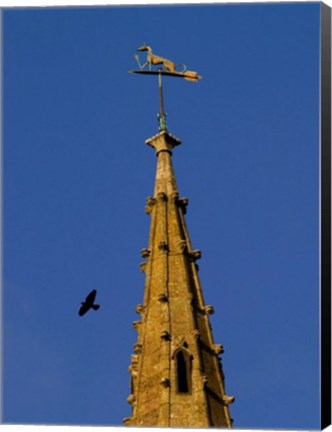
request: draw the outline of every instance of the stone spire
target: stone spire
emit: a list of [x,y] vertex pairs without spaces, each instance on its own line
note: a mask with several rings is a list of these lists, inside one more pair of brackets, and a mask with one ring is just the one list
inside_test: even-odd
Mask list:
[[219,427],[232,428],[232,422],[228,406],[235,398],[226,394],[220,355],[223,351],[222,345],[214,343],[208,315],[213,314],[213,307],[204,303],[196,262],[201,256],[201,252],[192,248],[184,218],[188,202],[187,198],[180,198],[172,165],[172,149],[181,142],[164,128],[156,135],[145,142],[154,148],[157,156],[157,167],[154,193],[152,197],[147,198],[146,212],[150,215],[151,221],[148,247],[140,251],[144,260],[141,264],[141,269],[145,274],[145,289],[143,303],[137,306],[136,311],[141,318],[132,324],[138,333],[138,339],[135,345],[129,369],[131,376],[131,393],[127,400],[132,408],[132,415],[124,420],[124,425],[137,426],[176,427],[189,427],[196,428]]

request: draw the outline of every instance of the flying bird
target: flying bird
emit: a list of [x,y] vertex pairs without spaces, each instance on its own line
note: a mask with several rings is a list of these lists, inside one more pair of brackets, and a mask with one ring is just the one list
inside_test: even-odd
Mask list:
[[79,315],[82,316],[86,313],[92,308],[92,309],[97,310],[100,308],[100,305],[94,303],[97,291],[95,289],[89,293],[84,302],[81,303],[82,307],[81,305],[79,312]]

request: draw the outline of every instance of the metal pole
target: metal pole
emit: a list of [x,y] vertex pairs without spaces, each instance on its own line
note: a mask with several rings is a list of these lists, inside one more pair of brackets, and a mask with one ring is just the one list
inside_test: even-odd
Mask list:
[[166,115],[164,111],[164,105],[163,92],[162,79],[162,75],[160,72],[158,75],[159,92],[160,104],[160,111],[158,115],[159,129],[160,131],[165,130],[166,130]]
[[162,76],[160,72],[158,75],[159,88],[160,104],[160,113],[162,117],[164,114],[164,106],[163,93],[162,80]]

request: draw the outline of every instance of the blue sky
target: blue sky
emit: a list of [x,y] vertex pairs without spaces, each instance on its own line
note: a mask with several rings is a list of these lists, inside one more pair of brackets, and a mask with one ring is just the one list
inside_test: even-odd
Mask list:
[[[119,425],[131,411],[126,399],[130,392],[128,367],[136,338],[131,322],[137,319],[134,307],[143,301],[144,277],[139,268],[141,248],[148,246],[149,217],[144,212],[145,198],[153,193],[156,160],[153,151],[143,142],[157,132],[158,90],[156,78],[128,74],[136,65],[133,55],[142,43],[150,44],[155,52],[200,73],[204,78],[197,84],[175,79],[164,79],[165,103],[169,130],[184,143],[174,151],[173,160],[181,195],[189,198],[187,221],[193,247],[201,249],[200,274],[206,304],[214,304],[215,312],[211,319],[215,341],[225,346],[223,358],[227,392],[237,398],[231,410],[235,428],[319,429],[319,31],[320,3],[194,5],[190,6],[5,9],[3,16],[3,282],[4,422],[16,423]],[[81,300],[95,287],[101,309],[80,318],[77,313]]]

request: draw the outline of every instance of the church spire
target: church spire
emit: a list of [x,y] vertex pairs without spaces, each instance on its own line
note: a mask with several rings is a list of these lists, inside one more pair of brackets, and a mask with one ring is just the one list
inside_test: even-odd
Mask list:
[[[199,279],[197,261],[201,256],[201,252],[192,248],[184,217],[188,200],[180,197],[172,164],[172,151],[181,141],[169,133],[165,127],[160,129],[158,134],[148,139],[146,143],[154,148],[157,156],[157,169],[153,196],[147,199],[146,211],[151,217],[150,231],[148,246],[140,251],[144,260],[141,264],[141,269],[145,274],[144,302],[135,308],[141,318],[133,324],[138,333],[138,339],[135,345],[129,370],[131,375],[131,393],[127,400],[132,405],[132,415],[124,420],[124,425],[167,427],[232,427],[228,405],[235,399],[226,394],[220,356],[223,351],[222,345],[214,343],[208,314],[213,313],[213,307],[205,304]],[[181,74],[174,69],[154,72],[158,74]],[[146,73],[154,73],[151,69],[151,59],[152,51],[149,46],[150,66]],[[156,55],[159,61],[171,62]],[[144,73],[144,67],[136,73]]]
[[157,167],[154,194],[155,198],[160,193],[164,193],[169,196],[178,192],[176,181],[171,158],[173,148],[181,143],[179,139],[164,130],[145,141],[146,143],[155,149],[157,157]]

